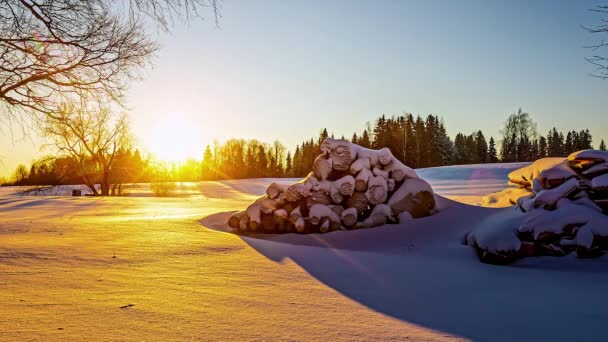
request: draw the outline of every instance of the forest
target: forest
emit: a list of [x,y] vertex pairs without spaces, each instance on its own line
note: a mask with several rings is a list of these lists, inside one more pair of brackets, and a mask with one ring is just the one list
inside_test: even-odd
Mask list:
[[[388,147],[401,162],[415,168],[465,164],[532,161],[539,158],[566,156],[574,151],[593,148],[591,135],[589,129],[560,132],[554,127],[545,135],[539,134],[531,115],[520,110],[508,117],[500,133],[500,147],[494,137],[488,137],[480,130],[467,133],[458,132],[452,140],[448,135],[443,119],[434,114],[424,117],[408,114],[379,117],[360,132],[355,132],[347,139],[364,147],[376,149]],[[335,135],[323,127],[318,135],[298,144],[292,153],[279,141],[268,143],[252,139],[230,139],[222,143],[216,142],[203,148],[201,160],[189,159],[179,163],[166,163],[142,154],[138,149],[122,148],[114,152],[113,162],[108,177],[112,187],[108,190],[113,194],[121,194],[121,184],[144,182],[191,181],[275,177],[304,177],[311,168],[322,140]],[[4,181],[2,185],[36,185],[81,184],[84,177],[95,183],[98,160],[79,160],[71,155],[46,157],[33,162],[30,166],[18,165],[11,179]],[[602,139],[597,149],[606,150],[606,144]]]

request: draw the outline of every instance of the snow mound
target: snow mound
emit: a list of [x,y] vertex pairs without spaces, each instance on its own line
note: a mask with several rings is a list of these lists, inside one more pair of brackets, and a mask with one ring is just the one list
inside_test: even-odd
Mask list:
[[508,263],[521,257],[546,255],[561,256],[575,252],[579,258],[596,257],[604,254],[608,247],[608,188],[608,153],[601,151],[585,150],[576,152],[565,158],[547,158],[541,159],[526,167],[513,171],[509,175],[509,183],[520,185],[519,189],[511,188],[486,197],[484,201],[503,201],[507,198],[512,203],[517,203],[519,210],[524,214],[516,221],[502,222],[492,225],[483,225],[469,233],[465,242],[475,248],[481,260],[485,262],[500,264]]
[[233,214],[228,221],[228,225],[237,232],[290,233],[325,233],[331,231],[346,229],[369,228],[383,225],[388,222],[398,222],[431,215],[437,210],[433,190],[427,182],[419,178],[416,172],[399,161],[388,148],[377,150],[367,149],[344,140],[326,138],[321,145],[321,154],[314,160],[312,172],[305,178],[292,185],[273,183],[267,188],[266,194],[256,200],[243,211]]

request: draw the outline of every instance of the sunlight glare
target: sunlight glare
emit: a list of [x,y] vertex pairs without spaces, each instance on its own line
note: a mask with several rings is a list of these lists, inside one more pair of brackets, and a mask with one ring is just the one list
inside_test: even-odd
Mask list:
[[157,121],[153,127],[151,133],[149,147],[150,151],[158,158],[163,161],[174,162],[183,161],[189,158],[201,158],[203,151],[203,147],[201,137],[202,133],[198,131],[195,123],[192,123],[177,115],[172,115]]

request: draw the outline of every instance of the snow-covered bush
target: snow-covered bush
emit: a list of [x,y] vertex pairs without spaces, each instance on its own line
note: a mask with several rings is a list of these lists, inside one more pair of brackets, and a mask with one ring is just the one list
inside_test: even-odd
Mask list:
[[274,233],[295,232],[302,233],[325,232],[344,229],[368,228],[393,222],[431,215],[435,210],[435,200],[431,186],[417,176],[416,172],[396,159],[388,148],[377,150],[367,149],[344,140],[326,138],[321,145],[321,154],[315,159],[312,172],[300,182],[290,185],[274,183],[269,186],[265,195],[259,198],[244,211],[233,214],[228,221],[229,226],[240,232],[259,232]]
[[170,196],[173,191],[174,191],[176,187],[175,183],[171,182],[155,182],[150,184],[150,188],[154,195],[158,197],[166,197]]
[[[543,158],[526,167],[509,173],[509,183],[519,186],[521,190],[516,192],[520,198],[510,200],[516,202],[523,214],[520,219],[506,224],[502,222],[482,225],[468,234],[467,243],[475,247],[481,260],[492,263],[508,263],[520,257],[543,255],[562,256],[575,251],[578,257],[592,257],[602,255],[608,247],[608,217],[606,213],[608,206],[608,151],[584,150],[573,153],[566,158]],[[515,191],[507,191],[503,195],[511,194]]]

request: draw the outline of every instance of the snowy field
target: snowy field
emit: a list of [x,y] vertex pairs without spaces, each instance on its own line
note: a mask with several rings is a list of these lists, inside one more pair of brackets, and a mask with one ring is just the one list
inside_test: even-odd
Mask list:
[[465,233],[476,227],[512,220],[518,216],[516,207],[486,208],[458,203],[481,204],[483,196],[506,188],[507,173],[525,164],[497,164],[418,169],[420,177],[429,181],[437,194],[450,198],[439,202],[444,209],[438,214],[401,225],[388,225],[373,229],[304,235],[239,236],[223,232],[228,213],[244,208],[274,180],[268,179],[177,184],[176,197],[162,198],[149,197],[147,185],[134,185],[128,192],[133,196],[112,198],[59,196],[71,189],[49,189],[45,196],[20,196],[17,188],[0,188],[0,340],[292,340],[533,341],[602,341],[608,316],[608,258],[578,260],[572,255],[560,258],[540,257],[519,260],[509,267],[480,264],[472,248],[460,244]]

